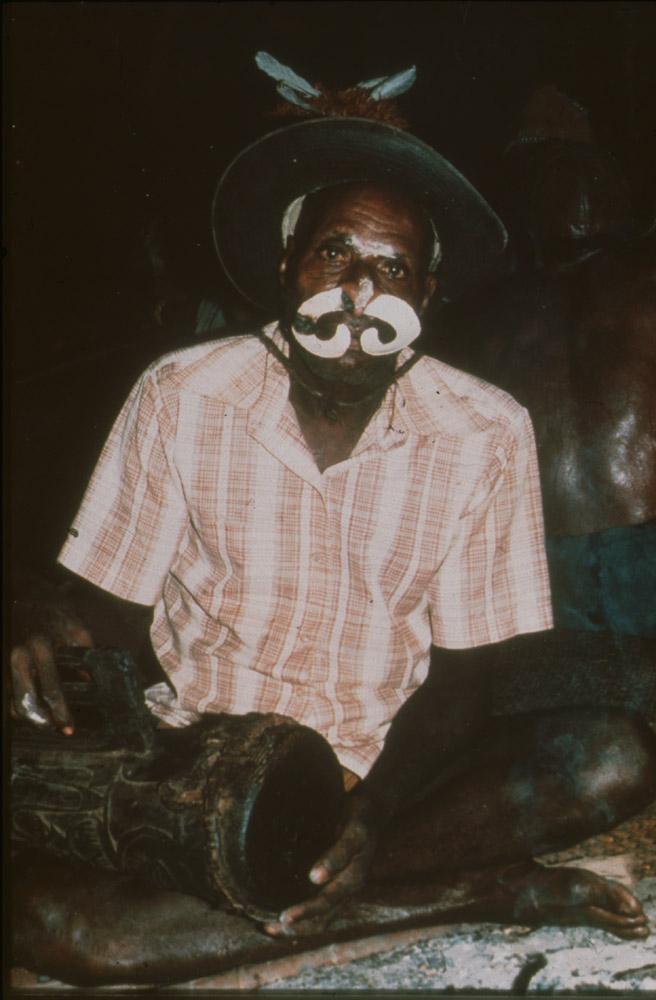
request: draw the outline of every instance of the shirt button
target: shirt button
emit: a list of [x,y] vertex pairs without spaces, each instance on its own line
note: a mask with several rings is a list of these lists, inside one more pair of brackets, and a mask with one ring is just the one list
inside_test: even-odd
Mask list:
[[323,550],[315,550],[311,555],[312,560],[317,566],[324,567],[327,565],[327,553]]

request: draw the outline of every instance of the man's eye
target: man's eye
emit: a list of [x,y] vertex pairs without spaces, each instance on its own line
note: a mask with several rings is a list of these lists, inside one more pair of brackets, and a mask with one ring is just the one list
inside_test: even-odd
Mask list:
[[408,277],[408,270],[405,265],[397,261],[387,260],[383,260],[380,265],[381,269],[386,276],[395,279],[402,279]]
[[329,244],[319,247],[318,252],[319,256],[324,260],[331,262],[336,262],[344,260],[344,249],[338,246]]

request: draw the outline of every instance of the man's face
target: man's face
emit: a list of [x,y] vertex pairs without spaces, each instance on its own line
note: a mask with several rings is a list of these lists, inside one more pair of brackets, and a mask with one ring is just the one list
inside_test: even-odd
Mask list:
[[[314,328],[317,337],[326,340],[337,330],[342,332],[332,340],[347,346],[341,357],[317,357],[290,337],[294,351],[299,350],[310,369],[325,379],[357,384],[377,381],[393,372],[398,352],[373,356],[361,348],[360,337],[375,324],[386,334],[386,326],[367,314],[368,307],[376,312],[375,302],[395,304],[389,297],[399,300],[393,314],[422,314],[435,288],[435,278],[427,272],[434,238],[428,221],[415,203],[394,188],[379,184],[357,184],[353,183],[326,190],[312,196],[304,206],[294,237],[290,239],[280,270],[284,305],[283,324],[289,336],[300,307],[319,294],[336,290],[333,294],[321,297],[330,303]],[[376,335],[375,343],[385,349]]]

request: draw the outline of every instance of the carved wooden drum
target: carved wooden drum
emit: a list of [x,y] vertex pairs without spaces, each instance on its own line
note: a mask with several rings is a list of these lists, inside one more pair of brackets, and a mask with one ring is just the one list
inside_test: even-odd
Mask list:
[[[317,732],[277,715],[207,716],[186,729],[156,730],[144,703],[129,656],[121,651],[91,650],[83,655],[89,682],[68,685],[67,696],[77,709],[76,735],[68,739],[27,724],[15,724],[12,743],[12,839],[15,844],[40,847],[56,855],[146,877],[155,884],[197,895],[219,904],[228,904],[256,919],[267,920],[288,905],[316,893],[307,876],[312,865],[335,840],[344,796],[341,769],[332,749]],[[95,709],[103,718],[91,728],[85,723]]]

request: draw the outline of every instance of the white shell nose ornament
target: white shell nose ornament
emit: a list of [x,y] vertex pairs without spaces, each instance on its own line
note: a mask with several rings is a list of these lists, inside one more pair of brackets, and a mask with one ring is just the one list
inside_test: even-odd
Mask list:
[[301,328],[303,324],[303,319],[307,318],[314,324],[326,313],[343,311],[343,300],[341,288],[334,288],[318,293],[307,300],[300,306],[292,327],[293,334],[300,346],[310,353],[320,358],[333,359],[343,356],[349,348],[351,341],[351,335],[347,326],[343,323],[338,325],[330,338],[322,339],[314,333],[304,333]]
[[394,338],[386,344],[381,340],[378,329],[374,327],[367,328],[363,333],[360,339],[360,346],[368,355],[379,356],[395,353],[406,347],[416,339],[421,331],[421,324],[418,316],[409,304],[396,296],[386,295],[381,295],[367,306],[366,315],[372,318],[381,320],[390,326],[395,332]]
[[[330,338],[323,338],[312,332],[305,332],[303,326],[315,327],[320,319],[330,313],[344,313],[344,295],[341,288],[334,288],[319,293],[304,302],[299,308],[292,326],[292,332],[299,345],[317,357],[331,359],[342,357],[351,345],[351,333],[345,323],[338,324]],[[396,296],[382,294],[366,306],[366,317],[380,320],[394,332],[391,339],[381,340],[381,332],[375,327],[367,327],[360,337],[360,345],[363,351],[371,356],[382,356],[399,352],[415,340],[421,331],[421,324],[418,316],[409,304]]]

